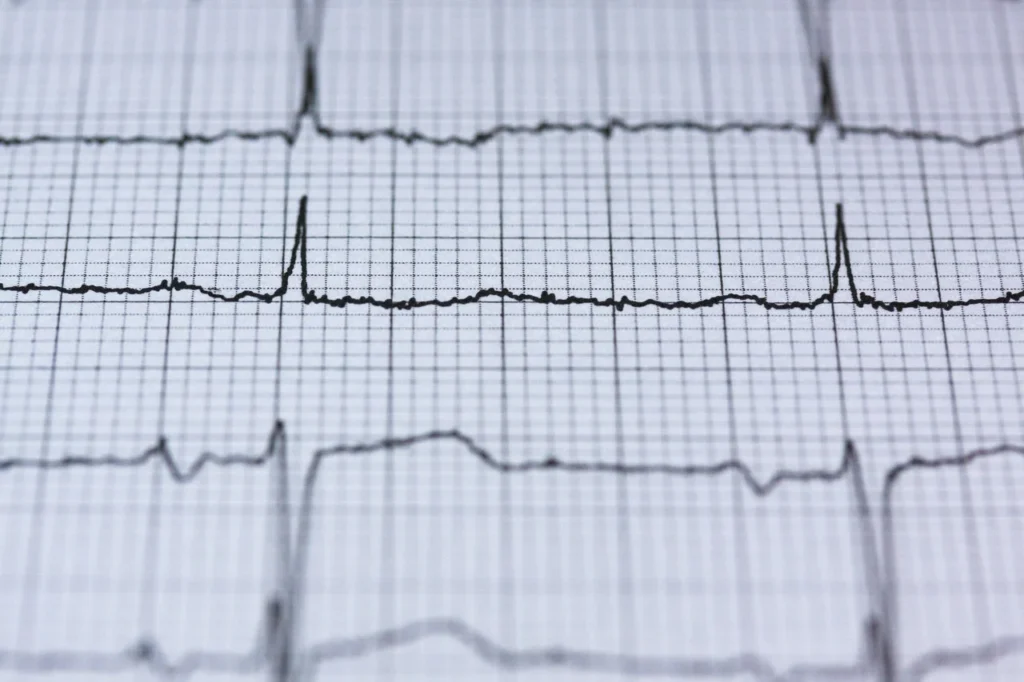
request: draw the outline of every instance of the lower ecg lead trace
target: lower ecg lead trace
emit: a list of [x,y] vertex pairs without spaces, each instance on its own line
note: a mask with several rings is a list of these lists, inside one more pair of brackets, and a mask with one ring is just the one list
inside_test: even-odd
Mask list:
[[[302,478],[295,545],[277,549],[288,553],[289,570],[277,592],[268,598],[253,650],[237,654],[193,651],[172,660],[155,641],[143,639],[119,652],[20,652],[0,649],[0,667],[25,672],[85,671],[110,674],[139,667],[169,679],[179,679],[202,671],[243,673],[267,669],[281,682],[312,679],[320,666],[339,659],[357,658],[435,638],[451,638],[484,662],[502,669],[564,668],[591,673],[624,673],[644,677],[695,678],[728,678],[743,674],[762,681],[845,680],[857,675],[876,674],[885,682],[918,681],[948,669],[956,670],[1024,654],[1024,633],[960,649],[936,649],[922,654],[900,670],[894,652],[895,633],[890,628],[897,587],[887,575],[892,562],[893,497],[900,481],[918,471],[963,470],[978,462],[1003,458],[1024,458],[1024,447],[1008,444],[943,458],[915,457],[890,467],[884,474],[878,533],[873,528],[874,518],[856,445],[848,441],[838,466],[830,469],[780,470],[762,480],[742,461],[732,459],[706,465],[632,464],[563,461],[556,457],[503,463],[461,431],[449,430],[360,444],[336,446],[315,450]],[[326,462],[406,450],[428,443],[446,443],[463,451],[468,459],[498,475],[553,475],[643,477],[694,479],[734,476],[750,494],[765,498],[783,486],[848,484],[862,545],[860,550],[867,574],[878,593],[870,596],[879,609],[864,618],[863,659],[846,664],[796,666],[787,670],[775,670],[770,662],[748,652],[721,659],[650,657],[580,651],[558,646],[511,651],[458,619],[433,618],[374,633],[318,642],[303,650],[295,650],[293,613],[301,613],[301,581],[306,572],[317,481]],[[205,452],[183,467],[171,453],[164,439],[134,458],[66,456],[55,460],[0,459],[0,474],[19,469],[70,470],[95,467],[132,469],[160,465],[175,484],[197,484],[205,468],[266,467],[278,460],[277,477],[286,467],[287,438],[284,424],[278,422],[272,430],[265,451],[256,455],[218,455]],[[270,511],[273,520],[289,513],[286,507]]]

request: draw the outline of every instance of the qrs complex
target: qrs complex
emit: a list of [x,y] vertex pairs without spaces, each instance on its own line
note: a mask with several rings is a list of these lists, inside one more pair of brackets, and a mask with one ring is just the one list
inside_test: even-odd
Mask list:
[[692,310],[713,307],[733,302],[753,304],[768,310],[810,310],[836,302],[841,292],[846,291],[855,307],[897,312],[912,309],[950,310],[972,306],[1016,303],[1024,299],[1024,290],[1007,291],[1001,296],[949,299],[885,300],[859,290],[855,279],[841,203],[836,205],[835,214],[833,265],[829,274],[829,288],[818,296],[807,300],[773,300],[761,295],[737,292],[729,292],[693,300],[636,299],[625,295],[616,298],[572,295],[560,296],[547,291],[536,293],[513,291],[506,288],[486,288],[465,296],[429,299],[398,299],[348,295],[333,297],[317,292],[309,285],[307,197],[300,199],[294,235],[287,264],[281,274],[279,287],[269,292],[243,290],[229,295],[216,289],[175,277],[145,287],[119,287],[85,283],[77,285],[19,284],[0,283],[0,290],[24,294],[35,292],[57,292],[67,295],[83,295],[90,294],[144,296],[156,293],[176,291],[191,292],[219,302],[253,301],[267,303],[283,299],[293,286],[294,276],[298,275],[298,290],[303,303],[338,308],[363,305],[393,310],[469,305],[491,300],[559,306],[586,306],[624,310],[628,308],[655,308],[665,310]]
[[[835,681],[873,675],[883,682],[917,682],[943,670],[969,668],[1024,654],[1024,633],[966,647],[933,649],[902,665],[898,656],[893,496],[900,483],[917,472],[966,469],[985,460],[1024,458],[1024,446],[1005,444],[942,458],[914,457],[887,468],[877,511],[878,530],[857,447],[848,441],[835,468],[781,469],[762,481],[744,461],[731,459],[705,465],[643,464],[573,461],[552,457],[514,462],[503,461],[461,431],[449,430],[315,450],[303,475],[297,511],[295,540],[291,540],[286,429],[280,421],[273,427],[265,451],[256,455],[219,455],[206,452],[186,466],[178,463],[164,440],[132,458],[67,456],[52,460],[13,458],[0,460],[0,473],[21,469],[45,471],[93,468],[142,468],[158,464],[176,484],[193,485],[207,468],[270,467],[274,477],[277,549],[287,568],[266,603],[252,650],[239,653],[192,651],[172,660],[155,641],[145,638],[118,652],[97,652],[0,650],[0,668],[32,673],[83,672],[114,673],[141,667],[165,678],[178,679],[203,671],[242,674],[268,670],[276,682],[312,680],[320,667],[333,661],[356,658],[438,637],[453,640],[485,663],[509,670],[546,668],[652,677],[721,679],[744,675],[767,682]],[[751,494],[765,498],[784,486],[848,484],[857,526],[855,530],[868,591],[869,609],[863,625],[862,656],[853,662],[828,665],[798,665],[781,671],[759,655],[744,653],[721,659],[689,657],[651,657],[585,651],[557,646],[528,649],[509,649],[458,619],[434,618],[360,636],[325,640],[305,647],[297,641],[311,538],[317,480],[329,461],[407,450],[427,443],[448,444],[461,450],[472,461],[499,475],[564,475],[704,479],[732,476]]]

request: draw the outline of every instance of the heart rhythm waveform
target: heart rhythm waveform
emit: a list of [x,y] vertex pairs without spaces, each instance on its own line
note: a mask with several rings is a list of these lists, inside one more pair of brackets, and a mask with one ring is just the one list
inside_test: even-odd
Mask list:
[[[646,464],[570,461],[555,457],[506,462],[460,431],[434,431],[407,437],[329,447],[313,451],[303,472],[296,505],[290,500],[288,436],[283,422],[273,426],[265,448],[257,454],[204,454],[182,465],[164,439],[134,457],[68,455],[56,459],[0,458],[0,472],[35,471],[41,476],[68,476],[85,469],[155,470],[178,486],[199,485],[208,469],[264,468],[272,477],[273,501],[268,517],[278,569],[274,585],[261,599],[261,615],[251,626],[252,644],[240,652],[196,649],[173,655],[155,638],[143,634],[116,651],[0,649],[0,669],[26,675],[121,674],[142,670],[162,679],[182,679],[201,674],[264,674],[273,682],[313,682],[326,666],[437,641],[454,643],[480,662],[495,669],[685,679],[754,679],[764,682],[826,682],[870,678],[885,682],[916,682],[951,671],[975,669],[1024,656],[1024,633],[956,647],[934,648],[911,658],[900,656],[901,633],[894,500],[899,485],[918,473],[944,471],[960,473],[983,461],[1024,458],[1024,446],[1006,444],[941,458],[912,457],[885,470],[880,500],[871,500],[856,444],[847,442],[833,468],[782,469],[762,479],[742,460],[730,459],[707,465]],[[653,656],[575,648],[561,644],[518,649],[494,639],[461,618],[434,617],[357,635],[312,641],[302,630],[319,479],[327,465],[386,454],[424,456],[419,449],[433,443],[448,446],[495,476],[657,477],[674,480],[736,479],[746,494],[767,499],[782,488],[829,486],[849,495],[859,564],[867,590],[856,657],[835,663],[798,663],[782,669],[764,655],[748,651],[718,658],[687,653]],[[851,124],[841,120],[840,95],[825,34],[827,15],[811,17],[807,0],[798,2],[818,89],[818,113],[813,123],[762,120],[711,122],[683,118],[631,121],[614,116],[597,121],[543,120],[527,124],[500,123],[463,135],[440,135],[397,127],[344,129],[326,123],[320,105],[324,70],[320,63],[324,3],[295,1],[299,55],[300,100],[283,126],[252,129],[228,128],[213,133],[183,132],[175,135],[57,134],[0,135],[0,147],[62,144],[187,146],[272,139],[293,146],[304,133],[323,139],[476,149],[508,138],[571,135],[613,136],[680,132],[708,135],[770,133],[802,135],[814,145],[828,129],[840,137],[867,137],[978,148],[1024,139],[1024,126],[975,137],[924,129]],[[986,297],[889,300],[862,291],[857,284],[842,204],[835,207],[827,288],[805,300],[774,300],[758,294],[727,292],[694,300],[588,296],[487,288],[462,296],[425,299],[326,294],[316,291],[309,283],[307,197],[302,197],[277,286],[269,290],[242,290],[231,294],[174,276],[143,287],[122,287],[93,283],[51,285],[39,282],[0,282],[0,291],[23,295],[49,291],[69,296],[143,296],[183,291],[221,303],[272,303],[295,293],[303,304],[341,308],[367,306],[399,311],[505,301],[525,304],[625,309],[695,310],[734,303],[756,305],[770,311],[806,311],[838,303],[895,313],[916,309],[951,310],[970,306],[1003,305],[1024,300],[1024,289]]]
[[[254,455],[205,453],[184,466],[173,456],[164,438],[134,458],[69,456],[56,459],[11,458],[0,461],[0,474],[17,470],[66,473],[89,468],[140,469],[156,465],[177,485],[196,485],[209,468],[267,468],[273,476],[273,501],[270,519],[281,571],[265,602],[251,649],[239,653],[196,650],[171,658],[156,641],[145,637],[118,651],[36,651],[0,650],[0,668],[24,674],[121,673],[141,668],[161,678],[180,679],[201,673],[268,674],[272,682],[312,681],[323,666],[440,639],[453,641],[485,664],[512,671],[558,669],[583,673],[627,674],[632,676],[689,679],[740,677],[774,682],[831,681],[872,678],[885,682],[917,682],[944,671],[974,668],[1024,654],[1024,633],[964,647],[932,649],[902,664],[896,651],[899,639],[893,498],[898,485],[916,473],[966,469],[983,461],[1024,457],[1024,446],[1005,444],[941,458],[914,457],[891,466],[884,473],[880,503],[873,509],[856,444],[847,441],[839,463],[833,468],[782,469],[763,479],[738,458],[698,465],[609,463],[600,461],[568,461],[555,457],[511,462],[503,461],[459,430],[437,431],[367,443],[334,446],[314,451],[304,472],[294,519],[289,496],[286,425],[278,421],[273,428],[264,451]],[[833,664],[799,664],[780,670],[764,657],[748,652],[722,658],[679,656],[644,656],[551,646],[523,649],[508,648],[457,618],[428,618],[381,631],[301,645],[300,628],[318,478],[328,463],[389,453],[414,455],[418,445],[445,444],[460,451],[465,458],[499,476],[536,476],[557,475],[707,479],[733,477],[748,494],[764,498],[787,486],[843,486],[848,490],[857,544],[868,596],[859,654],[853,661]]]
[[143,287],[112,286],[88,283],[74,285],[29,283],[0,283],[0,290],[22,294],[38,292],[55,292],[67,295],[145,296],[163,292],[190,292],[219,302],[230,303],[249,301],[269,303],[283,299],[292,288],[297,274],[299,294],[303,303],[340,308],[363,305],[393,310],[407,310],[477,304],[489,300],[558,306],[586,306],[624,310],[628,308],[653,308],[665,310],[693,310],[733,303],[753,304],[770,311],[809,310],[838,302],[844,289],[853,306],[893,312],[916,309],[950,310],[978,305],[1001,305],[1019,302],[1024,298],[1024,290],[1007,291],[998,296],[957,299],[932,299],[886,300],[860,290],[854,275],[842,205],[835,206],[834,248],[828,288],[817,296],[806,300],[774,300],[762,295],[738,292],[727,292],[700,299],[686,300],[640,299],[627,296],[609,297],[558,295],[548,291],[536,293],[510,290],[506,288],[485,288],[464,296],[427,299],[408,298],[399,299],[349,295],[334,297],[317,292],[309,285],[307,196],[300,199],[289,259],[281,273],[279,286],[270,291],[243,290],[233,293],[224,293],[219,289],[174,277]]
[[246,141],[277,140],[292,146],[298,140],[305,121],[308,130],[322,140],[346,140],[356,142],[383,140],[409,145],[420,144],[437,147],[477,148],[506,138],[555,134],[595,134],[607,139],[613,136],[658,132],[685,132],[709,135],[736,133],[790,133],[803,135],[813,146],[825,130],[831,130],[839,137],[866,137],[908,142],[928,142],[976,149],[1024,139],[1024,125],[973,137],[943,131],[885,125],[867,125],[843,122],[839,109],[839,93],[832,64],[829,3],[796,0],[802,29],[808,45],[808,63],[817,86],[817,113],[812,123],[770,120],[734,120],[717,123],[687,118],[629,121],[620,117],[609,117],[601,121],[544,120],[526,124],[501,123],[464,135],[436,135],[413,129],[404,130],[394,127],[366,128],[336,128],[324,122],[320,106],[322,71],[320,64],[321,43],[326,5],[322,0],[294,0],[295,40],[300,56],[300,101],[284,126],[254,129],[228,128],[213,133],[185,132],[176,135],[56,134],[43,132],[24,135],[0,135],[0,147],[64,144],[111,145],[160,145],[177,147],[214,144],[230,140]]

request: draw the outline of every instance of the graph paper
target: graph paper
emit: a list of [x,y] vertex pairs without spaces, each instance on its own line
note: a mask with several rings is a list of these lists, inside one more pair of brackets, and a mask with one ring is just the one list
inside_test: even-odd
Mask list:
[[1024,243],[1024,5],[1000,0],[414,1],[175,0],[147,2],[0,1],[0,680],[597,680],[644,679],[898,682],[1024,679]]

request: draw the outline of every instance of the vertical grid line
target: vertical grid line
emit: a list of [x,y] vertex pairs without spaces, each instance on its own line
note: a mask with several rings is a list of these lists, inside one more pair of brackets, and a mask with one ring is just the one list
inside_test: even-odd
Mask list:
[[[382,539],[382,565],[380,611],[381,627],[388,627],[394,619],[396,609],[394,563],[398,552],[395,528],[395,465],[393,452],[389,449],[383,453],[384,464]],[[392,14],[391,18],[389,54],[391,70],[389,76],[391,125],[398,127],[401,86],[403,33],[402,14],[405,6],[402,0],[393,0],[388,4]],[[389,206],[390,225],[389,248],[390,257],[389,278],[389,298],[394,299],[395,283],[396,199],[398,180],[398,141],[391,141],[391,148],[389,181],[390,185]],[[395,311],[391,308],[388,313],[387,369],[386,379],[387,387],[385,426],[386,438],[394,438],[395,407],[394,402],[395,371],[394,324]],[[394,655],[390,651],[381,653],[377,676],[386,679],[395,679]]]
[[[151,497],[147,513],[147,530],[143,555],[143,582],[140,617],[144,630],[152,630],[155,624],[156,608],[159,598],[157,588],[160,563],[159,557],[161,518],[162,490],[165,472],[159,464],[155,464],[152,469]],[[171,334],[173,319],[173,292],[168,290],[160,384],[157,407],[158,413],[158,431],[162,438],[165,434]],[[197,29],[194,4],[188,4],[187,9],[187,20],[184,75],[182,116],[180,121],[182,133],[186,133],[190,105],[195,33]],[[169,280],[174,280],[177,256],[179,226],[183,188],[186,147],[179,147],[175,179],[171,253]]]
[[[501,630],[508,647],[514,647],[516,639],[515,611],[515,596],[512,516],[513,512],[509,485],[506,477],[499,477],[499,501],[501,520],[500,541],[502,556],[500,563],[501,602],[502,624]],[[495,124],[501,126],[504,121],[505,36],[504,32],[505,0],[494,0],[492,24],[494,51]],[[503,297],[499,302],[500,320],[500,401],[501,418],[500,425],[501,461],[510,461],[509,401],[506,303]],[[504,140],[499,138],[496,142],[497,199],[499,239],[499,286],[503,292],[506,288],[504,164]],[[510,678],[510,673],[503,670],[502,678]]]
[[[632,550],[629,525],[629,501],[627,483],[621,476],[616,479],[616,533],[618,553],[619,642],[622,651],[627,652],[634,649],[633,634],[635,628],[633,588],[631,576]],[[603,117],[607,119],[609,112],[609,67],[608,63],[610,47],[607,22],[608,0],[599,0],[595,4],[595,36],[598,73],[598,96]],[[612,332],[613,357],[615,460],[621,467],[625,462],[625,452],[622,392],[617,309],[613,306],[609,310]],[[609,289],[612,300],[616,299],[615,274],[615,260],[610,162],[610,135],[605,135],[602,145],[602,161],[609,264]]]
[[[965,534],[969,549],[968,554],[974,620],[983,640],[987,640],[991,632],[991,620],[985,594],[981,569],[978,564],[981,554],[970,478],[966,470],[962,468],[958,471],[964,516]],[[912,125],[917,129],[922,124],[917,97],[913,59],[910,53],[910,41],[906,1],[899,2],[899,26],[902,35],[900,52]],[[916,154],[918,175],[920,182],[937,295],[938,300],[943,300],[942,279],[939,268],[925,158],[921,140],[916,140],[914,144]],[[953,429],[956,452],[961,453],[965,451],[965,442],[951,356],[946,314],[945,310],[940,309],[939,313],[948,388],[951,402],[951,421]],[[886,571],[892,590],[896,589],[896,556],[894,550],[885,554],[888,564]],[[894,632],[898,632],[898,608],[891,604],[890,625]]]
[[[737,605],[736,619],[741,624],[742,638],[745,642],[753,643],[754,637],[751,620],[744,611],[743,605],[751,586],[750,561],[747,537],[744,492],[740,483],[736,480],[732,488],[732,508],[737,532],[734,550],[738,566]],[[727,306],[723,304],[719,307],[723,336],[723,353],[726,384],[730,458],[734,460],[741,460],[738,436],[733,371],[729,338]],[[714,137],[708,140],[708,166],[714,219],[716,251],[718,262],[719,293],[725,294],[724,274],[718,182],[718,166],[716,158]],[[710,57],[710,47],[707,41],[709,31],[707,23],[708,0],[703,0],[699,5],[703,23],[698,32],[700,36],[698,52],[701,61],[702,85],[702,94],[705,101],[705,115],[709,121],[713,120],[714,109]]]
[[[47,503],[46,472],[42,468],[37,472],[30,523],[33,530],[30,536],[31,545],[26,556],[26,568],[22,581],[19,615],[19,644],[27,646],[34,638],[39,565],[42,560],[43,547],[41,546],[46,518],[44,511]],[[61,291],[58,296],[52,356],[48,374],[41,449],[41,457],[49,460],[52,441],[52,427],[60,342],[61,318],[63,311],[64,295]],[[84,128],[85,111],[90,81],[98,13],[94,5],[86,14],[84,41],[87,46],[83,57],[77,99],[76,135],[81,135]],[[63,287],[67,272],[71,231],[74,214],[74,203],[81,151],[81,144],[77,143],[72,148],[71,171],[66,228],[62,254],[61,283]]]

